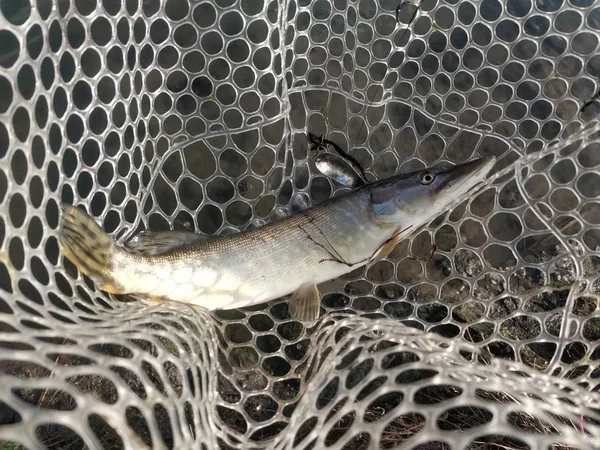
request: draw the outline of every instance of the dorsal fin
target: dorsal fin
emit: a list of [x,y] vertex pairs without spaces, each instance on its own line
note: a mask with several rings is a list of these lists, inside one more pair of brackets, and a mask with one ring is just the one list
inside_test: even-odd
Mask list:
[[182,245],[197,240],[206,239],[210,237],[208,236],[185,231],[155,231],[145,230],[136,235],[123,246],[132,253],[145,256],[154,256],[159,255]]

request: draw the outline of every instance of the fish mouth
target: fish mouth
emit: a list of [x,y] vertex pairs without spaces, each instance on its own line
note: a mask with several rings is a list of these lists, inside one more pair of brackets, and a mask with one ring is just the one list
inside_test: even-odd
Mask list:
[[457,165],[447,171],[447,174],[451,176],[452,179],[476,178],[483,177],[488,173],[496,162],[496,158],[492,156],[480,158],[469,162]]
[[444,191],[449,189],[455,187],[457,191],[460,190],[460,196],[470,191],[485,179],[486,175],[490,172],[496,161],[495,156],[488,156],[454,166],[443,173],[444,181],[441,185],[439,190]]

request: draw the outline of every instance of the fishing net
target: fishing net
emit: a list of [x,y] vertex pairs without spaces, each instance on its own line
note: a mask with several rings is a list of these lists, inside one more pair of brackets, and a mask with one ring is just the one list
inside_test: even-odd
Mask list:
[[[600,443],[599,383],[600,373],[600,134],[598,101],[600,9],[593,0],[386,0],[282,1],[244,0],[17,0],[0,2],[0,448],[190,448],[361,449],[592,448]],[[102,293],[60,254],[57,238],[60,203],[82,205],[121,244],[141,230],[193,230],[206,234],[226,234],[261,225],[347,191],[315,170],[306,132],[331,139],[360,162],[371,181],[403,171],[493,154],[498,160],[484,188],[400,244],[387,259],[322,285],[322,320],[310,327],[291,320],[285,298],[242,310],[208,314],[180,304],[147,305]]]

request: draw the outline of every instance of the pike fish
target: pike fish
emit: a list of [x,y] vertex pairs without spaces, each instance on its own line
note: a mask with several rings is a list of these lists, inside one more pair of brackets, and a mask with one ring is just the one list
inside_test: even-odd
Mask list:
[[318,318],[320,311],[320,298],[317,285],[384,258],[392,251],[396,244],[452,206],[458,203],[484,179],[494,164],[495,158],[487,157],[445,169],[428,169],[402,174],[360,187],[343,196],[333,198],[306,210],[255,229],[232,235],[194,238],[194,233],[185,233],[169,238],[166,232],[155,233],[149,232],[127,246],[120,246],[85,212],[73,206],[62,206],[60,242],[65,256],[94,281],[99,289],[116,294],[127,294],[150,301],[178,301],[208,310],[242,308],[292,294],[288,304],[291,316],[298,321],[311,322]]

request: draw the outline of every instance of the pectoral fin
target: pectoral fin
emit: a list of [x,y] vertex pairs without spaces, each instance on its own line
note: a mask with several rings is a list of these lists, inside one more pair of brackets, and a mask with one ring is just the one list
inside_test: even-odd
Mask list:
[[199,239],[205,239],[209,237],[191,232],[181,231],[155,231],[145,230],[135,236],[125,244],[126,248],[133,253],[140,255],[151,256],[159,255],[179,246]]
[[376,252],[371,258],[372,259],[368,262],[372,264],[379,261],[387,257],[393,250],[400,240],[398,236],[396,236],[385,242]]
[[397,232],[380,247],[374,254],[371,258],[368,263],[371,264],[379,261],[387,257],[394,249],[399,242],[403,239],[406,234],[406,232],[412,228],[412,225],[406,228]]
[[320,295],[316,285],[302,286],[292,294],[292,297],[289,302],[289,311],[292,318],[301,322],[313,322],[318,319],[320,310]]

